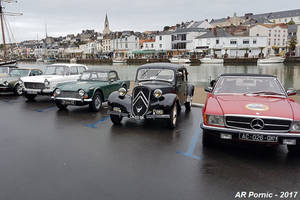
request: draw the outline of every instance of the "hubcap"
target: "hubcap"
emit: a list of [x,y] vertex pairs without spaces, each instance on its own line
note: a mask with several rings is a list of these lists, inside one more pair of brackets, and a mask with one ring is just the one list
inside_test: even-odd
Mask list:
[[17,88],[17,92],[19,96],[20,95],[23,93],[22,89],[18,84]]
[[95,100],[95,106],[98,110],[99,109],[101,105],[101,101],[99,96],[97,96]]
[[173,110],[173,125],[177,124],[176,123],[177,117],[177,107],[175,103]]

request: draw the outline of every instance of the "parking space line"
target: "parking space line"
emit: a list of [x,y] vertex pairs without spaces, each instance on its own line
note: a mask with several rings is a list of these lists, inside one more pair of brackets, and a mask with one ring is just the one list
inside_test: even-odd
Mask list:
[[98,128],[97,125],[109,119],[111,117],[109,116],[105,116],[105,117],[98,121],[94,123],[90,124],[88,124],[84,125],[90,128],[94,128],[94,129]]
[[200,130],[197,130],[196,134],[193,136],[192,140],[189,145],[187,152],[182,152],[178,151],[176,152],[177,154],[192,158],[197,160],[201,160],[201,158],[200,157],[193,154],[197,144],[200,138],[201,133]]
[[44,112],[49,111],[57,107],[55,106],[52,106],[48,107],[41,109],[36,110],[36,112]]

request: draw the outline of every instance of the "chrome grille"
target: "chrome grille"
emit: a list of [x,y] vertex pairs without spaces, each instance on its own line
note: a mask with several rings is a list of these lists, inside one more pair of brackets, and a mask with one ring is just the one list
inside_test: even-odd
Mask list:
[[71,91],[61,91],[61,95],[60,93],[59,97],[70,98],[82,98],[78,95],[80,94],[76,91],[77,92]]
[[267,118],[258,116],[258,117],[252,116],[254,117],[236,116],[226,116],[225,118],[226,126],[232,128],[260,131],[267,131],[284,132],[289,130],[292,122],[292,120],[287,119]]
[[149,105],[150,97],[151,90],[149,88],[142,86],[138,86],[134,88],[132,98],[132,112],[134,116],[143,116],[147,113]]
[[45,84],[43,83],[36,83],[26,82],[24,83],[25,87],[25,88],[30,89],[45,89]]

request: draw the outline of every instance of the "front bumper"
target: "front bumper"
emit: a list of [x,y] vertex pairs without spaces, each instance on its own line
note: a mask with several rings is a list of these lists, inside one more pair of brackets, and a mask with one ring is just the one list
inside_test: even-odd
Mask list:
[[23,89],[24,93],[30,94],[45,95],[52,95],[54,91],[53,89],[31,89],[25,88]]
[[[240,140],[239,138],[239,134],[243,133],[256,134],[270,136],[277,136],[278,138],[278,143],[280,143],[282,144],[284,139],[293,139],[297,140],[297,144],[300,144],[300,133],[291,133],[285,132],[287,133],[277,132],[266,132],[254,131],[235,129],[223,127],[220,127],[208,126],[203,123],[201,123],[200,127],[204,130],[208,131],[208,133],[217,137],[220,138],[221,134],[228,134],[232,135],[232,139],[235,140]],[[256,141],[252,141],[250,142],[254,142]]]
[[6,92],[4,93],[9,92],[13,92],[12,88],[10,87],[8,87],[0,86],[0,92]]
[[149,115],[149,113],[147,116],[147,114],[142,117],[137,117],[131,114],[132,113],[128,113],[113,111],[108,111],[109,116],[110,115],[114,115],[131,118],[136,119],[146,119],[144,118],[149,119],[169,119],[170,117],[170,115],[151,115],[153,114]]
[[87,103],[94,101],[91,99],[83,99],[75,98],[61,97],[56,97],[52,96],[51,98],[54,100],[70,101],[81,102],[89,102]]

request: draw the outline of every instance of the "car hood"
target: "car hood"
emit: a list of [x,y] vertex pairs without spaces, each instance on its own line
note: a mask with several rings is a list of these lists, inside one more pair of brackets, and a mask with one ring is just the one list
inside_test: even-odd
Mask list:
[[61,75],[42,75],[38,76],[34,76],[24,77],[20,79],[24,82],[42,83],[44,83],[44,82],[46,79],[51,82],[52,81],[58,80],[65,79],[65,76]]
[[0,83],[7,81],[9,82],[14,81],[18,81],[20,77],[15,76],[11,77],[13,76],[8,76],[6,77],[0,77]]
[[217,95],[216,98],[222,110],[224,115],[228,114],[245,115],[269,116],[275,117],[288,118],[293,119],[293,111],[290,102],[289,98],[285,98],[266,96],[257,96],[235,95],[226,96],[228,95]]
[[7,77],[8,75],[9,74],[1,73],[0,74],[0,78],[3,77]]
[[86,91],[86,92],[91,88],[96,88],[101,87],[109,84],[107,83],[109,82],[92,81],[79,81],[75,82],[71,82],[59,85],[58,88],[62,90],[63,91],[79,91],[77,90],[82,89]]

